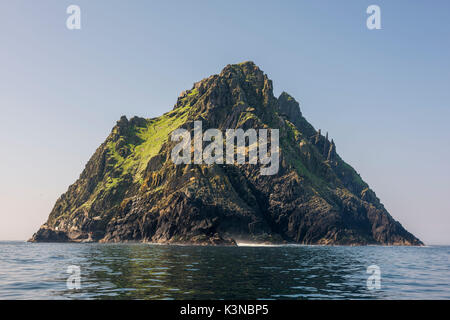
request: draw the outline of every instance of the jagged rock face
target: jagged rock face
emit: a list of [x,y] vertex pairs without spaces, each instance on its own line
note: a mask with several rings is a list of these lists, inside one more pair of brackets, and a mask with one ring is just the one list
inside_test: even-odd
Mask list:
[[[279,98],[274,97],[271,80],[251,61],[240,64],[226,66],[221,73],[202,80],[180,95],[173,109],[159,118],[147,119],[122,117],[104,143],[97,149],[79,178],[57,201],[46,224],[32,237],[31,241],[96,241],[107,242],[130,241],[147,241],[165,243],[234,244],[238,241],[251,241],[276,243],[287,242],[309,244],[374,244],[419,245],[423,244],[391,217],[374,193],[355,171],[338,156],[335,144],[309,124],[302,115],[298,102],[286,93],[282,93]],[[203,129],[265,128],[280,129],[280,167],[277,174],[269,176],[259,175],[260,165],[194,164],[175,165],[171,160],[171,151],[175,144],[169,137],[173,129],[182,128],[192,131],[195,120],[202,120]]]

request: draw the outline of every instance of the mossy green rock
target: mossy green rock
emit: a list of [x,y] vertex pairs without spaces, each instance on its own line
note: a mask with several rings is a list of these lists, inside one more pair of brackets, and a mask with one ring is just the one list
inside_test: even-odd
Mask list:
[[[362,244],[419,245],[423,244],[391,217],[374,193],[354,169],[343,161],[336,152],[336,145],[312,126],[302,115],[298,102],[286,93],[274,98],[271,80],[251,61],[239,64],[226,66],[221,73],[202,80],[180,95],[172,111],[153,119],[121,117],[104,143],[97,149],[79,178],[57,201],[47,221],[30,241],[99,241],[103,242],[142,241],[166,243],[214,244],[233,245],[240,240],[271,243],[333,244],[357,245]],[[175,143],[170,141],[170,133],[177,128],[192,130],[194,120],[202,120],[203,129],[264,128],[280,129],[280,169],[277,175],[265,176],[259,174],[259,165],[175,165],[171,160],[171,151]]]

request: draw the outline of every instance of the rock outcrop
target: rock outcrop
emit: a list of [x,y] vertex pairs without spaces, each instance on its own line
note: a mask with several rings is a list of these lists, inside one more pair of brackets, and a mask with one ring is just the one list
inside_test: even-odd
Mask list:
[[[238,241],[248,241],[278,243],[329,244],[355,245],[360,244],[420,245],[421,241],[403,228],[386,210],[377,197],[356,171],[339,157],[335,144],[313,127],[302,115],[298,102],[287,93],[283,93],[277,98],[273,95],[272,82],[253,62],[225,66],[221,73],[202,80],[180,95],[172,111],[153,119],[121,117],[106,140],[96,151],[77,180],[57,201],[46,222],[30,241],[98,241],[102,242],[143,241],[166,243],[216,244],[233,245]],[[170,140],[170,133],[179,127],[192,131],[196,120],[202,120],[203,129],[264,128],[279,129],[280,153],[280,166],[277,175],[259,175],[260,164],[229,165],[225,164],[174,164],[171,160],[171,151],[176,143]]]

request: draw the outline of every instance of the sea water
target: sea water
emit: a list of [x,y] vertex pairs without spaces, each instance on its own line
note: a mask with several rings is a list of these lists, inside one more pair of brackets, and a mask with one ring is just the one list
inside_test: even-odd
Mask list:
[[[0,242],[0,299],[450,299],[450,246],[400,247],[378,246],[254,246],[250,245],[231,247],[176,246],[135,243],[124,244]],[[370,285],[372,281],[369,266],[379,267],[379,288]],[[73,276],[78,276],[78,282],[74,281]],[[72,273],[78,269],[80,275]]]

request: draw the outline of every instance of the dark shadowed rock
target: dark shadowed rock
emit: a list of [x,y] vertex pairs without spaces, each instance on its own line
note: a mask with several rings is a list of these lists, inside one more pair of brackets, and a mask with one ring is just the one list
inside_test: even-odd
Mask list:
[[66,242],[70,240],[66,233],[67,232],[47,228],[43,226],[33,235],[32,240],[32,241],[37,242]]

